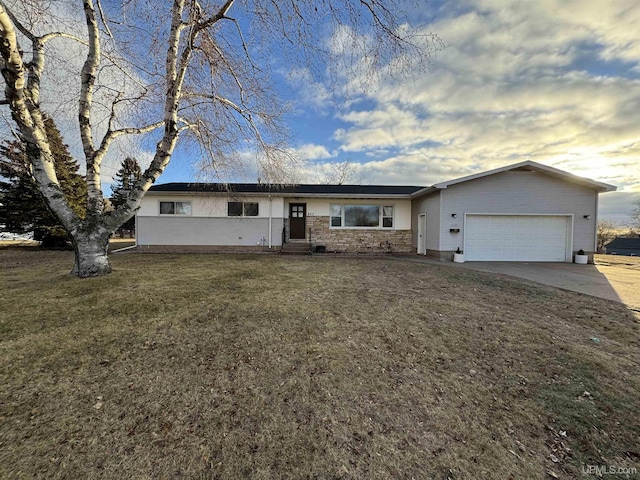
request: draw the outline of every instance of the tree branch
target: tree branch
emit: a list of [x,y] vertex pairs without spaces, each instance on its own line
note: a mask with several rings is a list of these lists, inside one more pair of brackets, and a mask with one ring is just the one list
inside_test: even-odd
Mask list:
[[238,113],[247,123],[250,127],[258,141],[265,150],[267,146],[263,139],[259,129],[255,123],[251,110],[243,108],[227,98],[216,95],[205,95],[197,94],[192,96],[203,98],[207,98],[216,101]]
[[[234,66],[229,62],[224,54],[220,48],[215,43],[212,38],[210,41],[210,46],[214,49],[217,54],[220,61],[224,63],[225,66],[231,74],[232,79],[238,88],[239,93],[241,98],[244,102],[245,90],[240,80],[240,76],[236,72]],[[211,77],[214,78],[214,67],[210,61],[211,71]],[[252,67],[254,65],[251,63]]]
[[72,38],[79,41],[80,39],[72,35],[61,32],[52,32],[41,37],[36,36],[22,24],[10,10],[7,10],[7,15],[10,17],[11,21],[16,27],[32,44],[33,49],[32,60],[28,65],[29,74],[26,86],[25,91],[31,103],[30,109],[39,104],[40,90],[40,82],[44,66],[44,44],[49,40],[56,37],[65,37]]
[[164,121],[160,121],[143,127],[130,127],[113,130],[109,130],[105,135],[98,150],[95,152],[96,162],[98,165],[115,139],[124,135],[137,135],[150,132],[160,127],[164,124]]
[[[166,73],[167,87],[163,120],[165,130],[162,138],[158,144],[153,160],[140,179],[136,184],[136,188],[131,193],[131,205],[136,205],[151,185],[164,170],[170,159],[180,132],[193,126],[178,127],[178,108],[183,95],[182,91],[185,77],[195,46],[195,42],[200,32],[224,18],[226,14],[233,4],[235,0],[227,0],[215,15],[204,21],[191,25],[185,23],[182,19],[185,4],[185,0],[174,0],[172,11],[172,18],[166,58]],[[182,53],[178,54],[182,30],[190,26],[189,36]],[[119,215],[115,215],[111,221],[117,222]]]
[[79,121],[81,138],[87,166],[86,175],[89,203],[88,201],[87,215],[94,214],[99,214],[102,208],[102,192],[100,180],[100,164],[96,162],[91,120],[92,103],[97,70],[100,62],[100,38],[95,9],[92,0],[83,0],[83,4],[89,39],[89,49],[81,73],[81,88],[78,117]]
[[5,80],[5,94],[7,99],[10,103],[15,102],[24,103],[25,73],[25,66],[22,57],[22,53],[17,41],[14,25],[12,21],[13,15],[0,2],[0,35],[3,41],[0,44],[0,52],[3,58],[2,73]]
[[[181,91],[184,72],[178,73],[178,51],[182,31],[186,26],[182,19],[185,4],[185,0],[174,0],[172,8],[171,26],[166,56],[165,66],[167,87],[162,124],[164,128],[163,136],[157,145],[155,154],[150,164],[136,184],[130,195],[131,209],[138,204],[146,192],[164,170],[172,155],[180,131],[177,126],[177,113]],[[119,215],[125,215],[127,212],[121,212],[107,219],[108,223],[116,228],[119,224]]]
[[88,42],[74,35],[64,32],[51,32],[39,38],[42,43],[45,43],[50,40],[54,38],[66,38],[74,40],[84,45],[88,45]]
[[36,38],[34,34],[25,27],[17,18],[10,9],[0,4],[0,8],[4,9],[6,13],[9,17],[13,25],[26,37],[31,41],[32,41]]
[[200,22],[196,25],[196,31],[200,31],[205,29],[213,25],[219,21],[225,18],[227,13],[233,5],[235,0],[227,0],[218,11],[217,13],[204,21]]
[[96,2],[100,16],[100,18],[102,22],[109,37],[113,38],[113,35],[107,23],[102,7],[101,0],[96,0]]

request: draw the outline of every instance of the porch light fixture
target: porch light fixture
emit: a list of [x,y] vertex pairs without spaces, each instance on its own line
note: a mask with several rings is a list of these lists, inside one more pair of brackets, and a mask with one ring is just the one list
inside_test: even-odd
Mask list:
[[591,217],[591,215],[584,215],[583,218],[587,220],[589,220]]
[[456,218],[457,216],[457,214],[456,213],[452,213],[451,216],[452,218]]

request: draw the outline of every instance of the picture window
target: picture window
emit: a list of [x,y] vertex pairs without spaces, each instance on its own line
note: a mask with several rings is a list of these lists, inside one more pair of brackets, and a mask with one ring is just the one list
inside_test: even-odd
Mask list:
[[351,228],[393,228],[394,224],[394,206],[366,205],[341,205],[335,204],[330,206],[330,226],[336,228],[336,227]]

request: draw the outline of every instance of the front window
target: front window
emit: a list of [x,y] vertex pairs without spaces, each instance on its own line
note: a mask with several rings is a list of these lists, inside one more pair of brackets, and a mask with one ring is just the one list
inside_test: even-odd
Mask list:
[[335,204],[330,206],[330,227],[359,228],[393,228],[394,222],[394,206],[366,205],[341,205]]
[[159,209],[161,215],[191,215],[192,212],[191,207],[191,202],[161,201]]
[[228,204],[228,216],[244,217],[253,216],[259,216],[259,210],[258,203],[254,202],[241,202],[230,201]]
[[258,216],[258,203],[252,202],[246,202],[244,203],[243,204],[243,210],[244,216]]
[[228,202],[228,216],[242,216],[243,214],[243,203],[241,202]]
[[380,223],[380,206],[364,205],[344,205],[344,226],[349,227],[378,227]]

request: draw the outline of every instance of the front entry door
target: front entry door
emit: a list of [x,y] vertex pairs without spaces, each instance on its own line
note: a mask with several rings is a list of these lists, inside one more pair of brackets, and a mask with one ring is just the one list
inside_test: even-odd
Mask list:
[[290,239],[305,239],[306,219],[306,204],[300,203],[291,203],[289,206],[290,237]]

